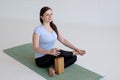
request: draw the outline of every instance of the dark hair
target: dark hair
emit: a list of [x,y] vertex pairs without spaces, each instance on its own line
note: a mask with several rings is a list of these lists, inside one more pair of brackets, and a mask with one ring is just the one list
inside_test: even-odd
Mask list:
[[[42,17],[44,13],[48,10],[53,10],[49,7],[46,6],[44,7],[40,10],[40,17],[41,15]],[[51,28],[56,32],[57,36],[58,35],[58,31],[56,26],[53,22],[52,20],[50,23]],[[42,21],[41,16],[40,18],[40,22],[43,23],[43,19]]]

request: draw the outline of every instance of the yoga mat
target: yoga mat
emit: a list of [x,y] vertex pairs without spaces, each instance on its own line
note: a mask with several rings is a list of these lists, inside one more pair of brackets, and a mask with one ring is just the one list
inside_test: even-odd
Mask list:
[[28,44],[24,44],[11,48],[5,49],[3,50],[6,54],[10,56],[16,60],[29,68],[42,76],[46,79],[49,80],[101,80],[102,78],[102,76],[98,74],[83,67],[76,64],[74,64],[67,68],[65,68],[65,72],[63,74],[57,75],[57,73],[54,77],[50,77],[48,74],[48,69],[46,68],[41,68],[37,66],[36,65],[34,61],[34,53],[33,48],[31,43],[26,43]]

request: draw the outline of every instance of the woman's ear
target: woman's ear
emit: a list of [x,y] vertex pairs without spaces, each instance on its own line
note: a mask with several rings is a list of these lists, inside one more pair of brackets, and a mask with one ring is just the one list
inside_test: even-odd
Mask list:
[[41,19],[44,19],[42,18],[44,17],[40,16]]

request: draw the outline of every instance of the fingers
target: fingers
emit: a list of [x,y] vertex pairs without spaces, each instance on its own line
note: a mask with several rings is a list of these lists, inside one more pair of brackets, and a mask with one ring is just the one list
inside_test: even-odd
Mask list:
[[77,49],[77,51],[80,55],[84,55],[86,53],[85,50]]
[[81,50],[81,53],[79,54],[84,55],[86,53],[85,50]]
[[52,55],[56,56],[60,55],[60,53],[59,49],[55,48],[53,48],[52,51]]

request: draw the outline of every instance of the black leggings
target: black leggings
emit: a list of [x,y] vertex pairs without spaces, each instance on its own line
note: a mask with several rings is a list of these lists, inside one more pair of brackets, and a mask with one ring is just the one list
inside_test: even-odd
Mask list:
[[77,56],[76,55],[72,55],[74,54],[70,51],[68,51],[60,50],[60,55],[58,56],[57,57],[52,55],[48,55],[48,54],[42,57],[38,58],[35,59],[35,62],[37,66],[45,68],[46,67],[51,67],[49,66],[54,65],[54,59],[58,57],[64,57],[64,66],[65,68],[71,65],[76,62],[77,58]]

